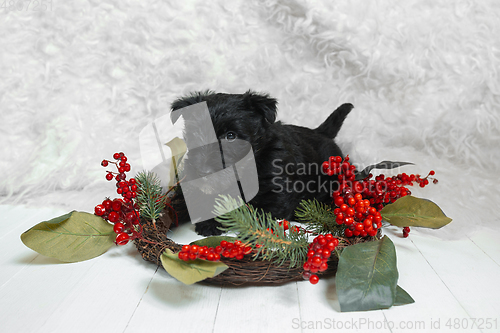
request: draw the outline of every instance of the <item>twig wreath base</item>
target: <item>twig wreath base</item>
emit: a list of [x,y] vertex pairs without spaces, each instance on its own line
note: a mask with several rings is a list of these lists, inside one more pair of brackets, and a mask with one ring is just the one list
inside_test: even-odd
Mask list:
[[[251,256],[246,256],[240,260],[233,258],[221,258],[221,261],[229,267],[228,269],[214,277],[203,280],[203,283],[218,285],[231,285],[235,286],[252,285],[278,285],[290,282],[304,280],[302,276],[303,270],[302,266],[290,268],[290,261],[286,261],[279,265],[271,261],[255,259]],[[176,253],[181,250],[182,245],[175,242],[166,236],[167,232],[170,228],[175,217],[171,209],[167,208],[159,219],[154,223],[151,221],[141,221],[143,233],[143,239],[137,239],[134,241],[137,248],[144,260],[149,261],[157,265],[161,265],[160,257],[165,250],[169,249]],[[328,269],[323,272],[316,273],[323,277],[335,275],[337,269],[338,259],[336,255],[332,255],[328,262]],[[371,237],[367,238],[357,237],[342,241],[338,248],[346,247],[346,246],[381,238],[379,234],[375,237]]]

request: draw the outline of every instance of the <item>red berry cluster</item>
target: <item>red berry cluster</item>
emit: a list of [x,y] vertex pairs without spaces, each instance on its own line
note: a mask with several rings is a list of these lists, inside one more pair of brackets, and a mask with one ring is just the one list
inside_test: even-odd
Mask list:
[[117,161],[102,160],[101,164],[104,168],[110,163],[116,165],[118,172],[107,171],[106,178],[108,180],[116,179],[117,193],[122,195],[123,199],[117,198],[113,200],[107,198],[100,204],[95,207],[94,211],[95,215],[100,216],[114,225],[114,230],[117,235],[115,242],[118,245],[126,245],[129,241],[140,237],[142,232],[142,228],[139,222],[140,218],[138,206],[133,200],[137,195],[137,187],[135,179],[126,180],[126,172],[130,171],[130,165],[126,163],[127,159],[123,152],[113,154],[113,158]]
[[332,234],[328,234],[324,235],[321,234],[314,238],[313,242],[309,244],[309,250],[307,254],[308,259],[303,265],[304,272],[303,273],[303,279],[309,279],[310,283],[315,284],[319,281],[318,276],[314,273],[325,271],[328,267],[327,262],[335,248],[338,246],[339,242]]
[[[428,175],[424,178],[417,174],[408,175],[405,173],[399,174],[396,176],[386,178],[383,174],[375,177],[375,180],[369,180],[373,176],[370,174],[368,178],[363,181],[363,193],[379,211],[387,204],[395,202],[399,198],[411,194],[411,191],[404,186],[412,186],[416,183],[423,188],[429,184],[429,176],[435,175],[435,171],[431,170]],[[439,181],[433,178],[433,183],[435,184]]]
[[200,246],[194,244],[192,245],[184,245],[181,250],[178,254],[179,259],[186,261],[200,259],[211,261],[219,261],[222,256],[228,258],[235,258],[239,260],[243,259],[244,255],[248,254],[252,252],[252,247],[244,245],[241,241],[237,240],[234,243],[226,241],[221,241],[219,246],[214,247]]
[[127,158],[122,151],[119,153],[114,153],[113,158],[117,161],[102,160],[101,165],[106,168],[110,163],[116,165],[118,172],[107,171],[106,178],[109,181],[115,179],[117,183],[116,184],[117,190],[115,191],[123,197],[125,202],[128,202],[137,196],[137,192],[138,187],[134,178],[127,181],[126,178],[126,172],[129,172],[131,169],[130,164],[127,163]]
[[368,199],[364,199],[360,193],[353,194],[349,193],[342,195],[338,192],[333,192],[334,203],[338,207],[334,209],[337,225],[345,224],[348,228],[345,229],[344,233],[346,237],[359,236],[363,237],[376,235],[377,231],[382,225],[382,217],[379,211],[370,205],[370,201]]
[[[333,212],[336,216],[336,220],[339,225],[343,224],[347,226],[344,232],[346,237],[359,236],[363,237],[370,236],[375,236],[377,232],[381,227],[382,218],[379,211],[386,205],[394,202],[399,198],[411,194],[410,190],[403,186],[408,185],[413,186],[414,182],[418,183],[420,187],[424,187],[429,184],[428,177],[434,175],[435,171],[430,171],[426,178],[421,178],[420,175],[408,175],[404,173],[393,177],[377,176],[374,181],[369,179],[373,177],[371,174],[365,179],[360,181],[356,181],[356,167],[350,164],[348,156],[343,159],[339,156],[331,156],[329,160],[324,162],[322,166],[324,173],[330,176],[337,176],[339,184],[338,190],[333,193],[333,202],[336,207]],[[433,183],[438,183],[435,178]]]

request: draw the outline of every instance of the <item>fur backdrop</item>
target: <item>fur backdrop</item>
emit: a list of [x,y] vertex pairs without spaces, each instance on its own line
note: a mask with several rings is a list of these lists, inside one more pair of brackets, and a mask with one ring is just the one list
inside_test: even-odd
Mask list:
[[273,0],[248,1],[202,0],[174,1],[91,0],[87,1],[53,1],[46,11],[29,9],[0,8],[0,180],[0,199],[3,204],[51,205],[90,211],[104,196],[113,195],[114,185],[105,181],[100,161],[118,151],[125,151],[135,172],[140,171],[139,131],[156,117],[166,113],[173,99],[192,91],[210,89],[220,92],[240,93],[250,89],[269,93],[279,101],[278,120],[315,128],[340,104],[349,102],[355,105],[338,137],[338,143],[359,167],[385,160],[415,162],[415,166],[404,167],[396,171],[422,173],[434,169],[439,182],[413,194],[436,201],[455,222],[435,234],[441,237],[457,237],[477,226],[486,227],[498,222],[500,150],[500,3],[495,0],[472,1],[468,0],[353,1]]

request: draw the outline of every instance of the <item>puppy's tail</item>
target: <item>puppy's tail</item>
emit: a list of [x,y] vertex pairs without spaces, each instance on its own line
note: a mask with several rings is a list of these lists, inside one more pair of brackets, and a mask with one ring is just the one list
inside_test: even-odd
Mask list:
[[354,107],[351,103],[343,104],[334,111],[320,126],[315,129],[315,132],[333,139],[337,135],[340,130],[343,123],[346,117]]

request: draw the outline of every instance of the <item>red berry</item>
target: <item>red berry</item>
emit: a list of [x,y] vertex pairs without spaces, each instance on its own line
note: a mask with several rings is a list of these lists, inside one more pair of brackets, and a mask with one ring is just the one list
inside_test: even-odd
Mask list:
[[106,175],[106,179],[109,181],[111,181],[114,177],[112,173],[107,173]]
[[114,155],[113,153],[113,157],[116,161],[117,160],[121,158],[120,153],[115,153]]
[[102,166],[104,167],[108,166],[108,161],[107,160],[103,160],[101,163]]
[[355,229],[360,232],[364,230],[364,225],[362,223],[358,223],[355,225]]
[[113,228],[114,232],[118,234],[124,231],[125,227],[123,223],[119,222],[115,223],[115,224]]
[[111,205],[111,206],[114,211],[121,211],[122,207],[122,202],[118,200],[114,199]]
[[130,213],[127,213],[125,218],[127,218],[125,219],[131,222],[135,220],[136,218],[136,214],[133,212],[129,212]]
[[117,236],[115,241],[117,245],[123,245],[127,244],[130,238],[130,236],[126,233],[119,233]]
[[102,203],[102,204],[106,210],[107,211],[111,210],[112,209],[111,206],[112,201],[108,199],[105,199]]
[[309,282],[312,284],[317,284],[319,280],[318,276],[314,274],[309,277]]
[[100,216],[104,215],[104,214],[106,211],[105,207],[102,205],[98,205],[96,206],[95,207],[95,215]]
[[198,252],[199,248],[197,245],[192,245],[190,249],[190,253],[194,254]]
[[336,244],[334,241],[332,241],[327,244],[326,245],[326,250],[331,252],[332,251],[335,249],[338,244],[338,240]]
[[322,261],[321,257],[313,257],[312,260],[312,265],[317,266],[315,267],[319,267],[322,263]]
[[348,238],[353,236],[353,232],[349,229],[345,229],[344,233],[347,238],[348,236]]
[[108,220],[113,223],[117,222],[119,218],[119,214],[117,212],[113,211],[108,214]]
[[189,252],[190,248],[190,246],[188,245],[183,245],[181,251],[184,252]]

